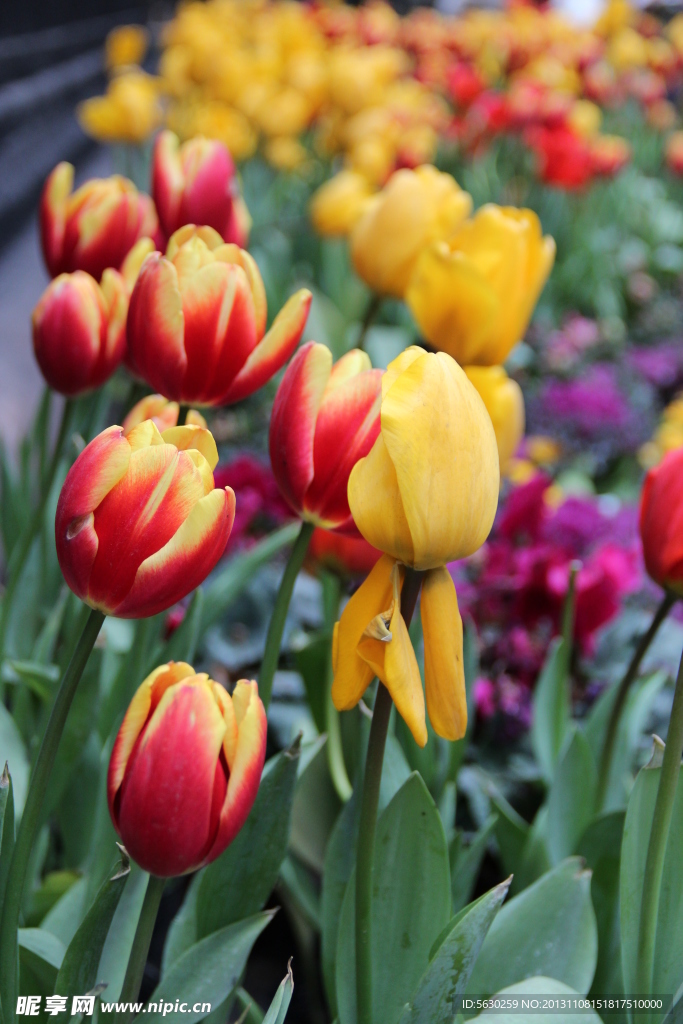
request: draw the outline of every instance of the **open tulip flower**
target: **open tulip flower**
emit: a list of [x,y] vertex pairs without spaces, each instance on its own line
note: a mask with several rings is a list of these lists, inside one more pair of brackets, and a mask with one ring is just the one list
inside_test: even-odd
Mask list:
[[128,357],[133,367],[152,387],[173,401],[211,406],[233,403],[253,393],[271,378],[292,355],[302,335],[311,302],[311,293],[303,288],[293,295],[277,315],[269,331],[265,332],[267,311],[264,285],[254,259],[237,245],[225,243],[213,228],[187,225],[171,235],[165,256],[156,251],[146,258],[131,297],[128,321]]
[[549,236],[542,237],[540,221],[534,211],[491,205],[483,207],[450,238],[425,249],[418,259],[406,293],[406,300],[426,340],[434,347],[449,354],[462,365],[493,365],[503,363],[516,343],[521,340],[554,261],[555,243]]
[[335,630],[333,700],[339,711],[356,705],[376,674],[385,685],[419,745],[427,742],[424,695],[417,662],[399,606],[405,566],[422,571],[421,614],[424,635],[426,704],[431,723],[438,734],[453,741],[464,735],[467,720],[462,647],[462,626],[454,585],[445,563],[471,555],[484,543],[494,521],[499,487],[499,463],[493,424],[479,395],[457,363],[445,353],[430,354],[413,345],[392,362],[382,379],[381,431],[368,455],[357,462],[350,474],[348,489],[349,506],[358,528],[367,541],[385,553],[347,605]]
[[667,453],[659,465],[649,470],[643,486],[640,509],[640,527],[645,565],[650,576],[661,586],[683,596],[683,448],[678,448]]
[[256,682],[240,680],[231,695],[205,673],[196,674],[190,664],[170,662],[155,669],[139,687],[126,713],[112,751],[107,780],[108,803],[112,821],[128,852],[143,869],[157,876],[170,877],[194,871],[216,859],[233,840],[246,821],[257,794],[265,758],[267,722]]
[[157,238],[158,220],[152,199],[138,191],[132,182],[118,175],[103,179],[90,179],[73,193],[74,167],[64,161],[55,167],[45,183],[40,204],[40,222],[43,253],[48,270],[53,277],[62,273],[83,270],[99,281],[106,267],[120,268],[125,258],[138,240],[144,237]]
[[477,390],[485,405],[493,424],[498,448],[500,468],[504,471],[507,463],[517,450],[524,434],[525,420],[525,410],[523,393],[517,382],[509,378],[503,366],[482,367],[473,366],[464,368],[467,377]]
[[219,461],[215,441],[208,429],[192,425],[173,427],[161,433],[151,420],[145,420],[126,434],[121,426],[112,426],[101,433],[83,450],[68,473],[58,501],[55,526],[57,554],[61,570],[70,587],[88,606],[124,618],[152,616],[170,607],[197,587],[214,567],[224,552],[234,519],[235,497],[231,488],[214,489],[213,469]]
[[352,170],[344,169],[324,183],[316,192],[312,198],[310,206],[311,220],[317,232],[323,236],[347,236],[361,216],[368,201],[374,192],[372,186],[364,175]]
[[326,346],[312,342],[301,348],[286,371],[275,398],[270,423],[270,454],[274,475],[285,500],[301,518],[318,526],[358,536],[350,511],[347,490],[349,475],[355,463],[369,452],[378,436],[382,372],[372,369],[369,357],[360,350],[351,350],[333,366],[331,352]]
[[173,132],[167,130],[160,133],[155,143],[152,167],[152,193],[163,232],[168,238],[179,228],[187,224],[207,225],[217,231],[225,242],[232,242],[244,248],[248,239],[250,224],[249,214],[239,194],[234,162],[226,146],[221,142],[197,136],[182,144]]

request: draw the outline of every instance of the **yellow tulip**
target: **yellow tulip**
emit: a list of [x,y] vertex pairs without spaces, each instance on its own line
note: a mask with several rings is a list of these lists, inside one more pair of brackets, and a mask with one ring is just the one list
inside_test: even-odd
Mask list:
[[469,214],[472,203],[471,197],[461,189],[453,178],[428,164],[414,170],[402,169],[393,174],[384,189],[370,200],[363,215],[354,228],[351,238],[351,252],[356,272],[376,292],[402,298],[421,250],[432,243],[449,237]]
[[589,100],[577,100],[571,106],[568,117],[569,126],[579,135],[585,138],[594,138],[599,132],[602,121],[602,113],[599,106]]
[[503,363],[514,346],[523,336],[536,303],[553,265],[555,250],[554,239],[541,234],[541,223],[534,211],[488,205],[483,207],[446,242],[430,246],[421,252],[406,291],[406,300],[424,337],[435,347],[449,354],[463,365],[494,365]]
[[86,133],[99,141],[139,143],[145,141],[160,124],[162,115],[159,99],[158,80],[137,69],[120,75],[110,82],[106,95],[89,99],[80,104],[77,112],[80,125]]
[[141,25],[124,25],[115,28],[108,33],[105,42],[105,62],[108,70],[112,70],[122,67],[140,64],[146,54],[149,42],[149,32]]
[[502,366],[483,367],[472,366],[464,368],[467,376],[478,392],[492,421],[496,437],[501,473],[505,472],[508,462],[517,450],[524,434],[525,418],[524,398],[518,383],[510,378]]
[[308,153],[304,146],[295,138],[287,136],[280,136],[269,139],[264,146],[264,154],[268,162],[278,170],[291,171],[301,167],[307,161]]
[[445,563],[472,554],[484,543],[495,517],[499,484],[499,467],[495,433],[483,402],[462,369],[446,353],[431,354],[412,346],[391,363],[382,380],[381,432],[369,454],[355,464],[349,479],[348,498],[354,521],[365,538],[385,554],[348,603],[337,626],[334,653],[333,701],[341,711],[355,706],[376,674],[386,686],[417,742],[424,747],[427,739],[424,697],[415,655],[400,608],[400,595],[406,566],[422,571],[421,611],[425,648],[425,683],[427,710],[434,729],[440,735],[453,740],[464,736],[467,721],[462,654],[462,626],[453,582]]
[[347,236],[361,215],[366,204],[373,193],[373,189],[367,179],[362,175],[350,170],[343,170],[322,185],[312,197],[310,208],[311,219],[316,231],[323,236]]

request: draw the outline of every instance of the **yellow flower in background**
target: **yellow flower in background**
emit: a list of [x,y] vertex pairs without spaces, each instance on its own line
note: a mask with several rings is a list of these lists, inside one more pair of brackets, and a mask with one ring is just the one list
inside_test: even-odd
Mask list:
[[449,239],[422,250],[406,290],[406,300],[423,335],[431,345],[449,354],[463,365],[501,365],[525,332],[535,306],[554,262],[555,244],[552,238],[543,235],[539,219],[533,211],[486,204]]
[[366,178],[362,175],[351,170],[342,170],[323,184],[313,195],[310,205],[311,220],[316,231],[322,236],[347,236],[360,217],[374,190]]
[[640,463],[646,470],[658,465],[668,452],[683,447],[683,395],[679,395],[663,410],[662,419],[652,439],[641,446],[638,455]]
[[308,158],[308,154],[305,148],[296,138],[288,137],[276,137],[267,141],[264,147],[264,154],[268,162],[277,169],[285,171],[293,171],[302,166]]
[[105,41],[105,63],[108,70],[114,70],[123,67],[141,64],[146,54],[149,43],[149,32],[141,25],[124,25],[111,30],[108,34]]
[[499,488],[499,465],[495,433],[481,398],[457,363],[444,353],[431,354],[413,345],[391,363],[382,380],[381,431],[370,453],[355,464],[349,479],[348,498],[355,523],[366,540],[385,553],[347,605],[335,630],[333,700],[339,710],[355,707],[375,675],[384,683],[418,744],[426,744],[425,701],[417,662],[399,606],[405,566],[424,571],[421,587],[421,613],[425,650],[425,684],[427,711],[436,733],[453,741],[464,735],[467,720],[462,649],[462,627],[454,585],[445,563],[472,554],[484,543],[494,520]]
[[79,122],[85,133],[101,142],[117,142],[140,143],[149,138],[162,122],[162,110],[159,95],[159,80],[138,69],[123,73],[110,81],[106,95],[89,99],[80,104],[77,113]]
[[497,443],[501,473],[505,473],[508,462],[517,450],[524,434],[525,418],[524,398],[521,389],[516,381],[510,379],[502,366],[483,367],[472,366],[464,368],[467,377],[474,386],[482,399],[493,424]]
[[403,297],[420,252],[431,243],[449,237],[469,214],[472,204],[471,198],[450,175],[438,171],[429,164],[413,170],[403,169],[393,174],[384,189],[371,199],[351,235],[351,253],[356,272],[375,292]]
[[607,57],[610,63],[619,71],[623,71],[646,66],[648,61],[648,50],[647,41],[634,29],[626,27],[622,29],[611,38],[607,50]]
[[585,138],[593,138],[598,134],[602,121],[602,113],[597,104],[587,100],[577,100],[572,104],[568,116],[569,126],[579,135]]

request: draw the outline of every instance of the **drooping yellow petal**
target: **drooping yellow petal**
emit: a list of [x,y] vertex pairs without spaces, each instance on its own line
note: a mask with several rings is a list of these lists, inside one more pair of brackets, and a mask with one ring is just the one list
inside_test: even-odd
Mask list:
[[424,639],[425,661],[425,684],[427,708],[431,724],[437,734],[448,740],[458,740],[465,735],[467,724],[467,710],[463,655],[463,628],[453,581],[446,568],[442,566],[428,571],[423,580],[421,595],[421,615]]

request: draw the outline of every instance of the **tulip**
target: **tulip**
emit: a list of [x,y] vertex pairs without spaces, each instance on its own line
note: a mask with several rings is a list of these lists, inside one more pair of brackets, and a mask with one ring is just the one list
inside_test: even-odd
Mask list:
[[123,25],[115,28],[108,33],[105,42],[105,63],[109,70],[141,64],[147,51],[149,43],[149,32],[141,25]]
[[[177,425],[180,408],[178,403],[169,401],[164,396],[156,394],[146,396],[136,403],[126,416],[123,422],[124,435],[128,435],[133,429],[145,420],[152,420],[160,432],[173,427]],[[207,428],[207,423],[204,417],[195,410],[189,409],[186,414],[185,424]]]
[[169,130],[160,133],[155,143],[152,167],[152,193],[162,229],[167,237],[186,224],[197,224],[211,226],[224,240],[244,247],[248,239],[250,224],[249,214],[239,194],[234,164],[228,149],[223,143],[198,136],[181,145],[177,136]]
[[413,170],[403,169],[394,173],[383,190],[368,201],[364,213],[354,227],[351,237],[351,252],[356,272],[374,291],[402,298],[421,250],[430,243],[447,239],[468,215],[472,205],[471,197],[461,189],[451,176],[426,165]]
[[302,347],[290,364],[277,391],[272,410],[269,437],[271,464],[282,495],[299,517],[315,525],[357,536],[347,497],[349,475],[357,461],[369,453],[379,433],[379,410],[382,372],[372,369],[368,355],[358,350],[351,350],[332,367],[332,355],[326,346],[311,342]]
[[419,745],[427,742],[424,699],[418,666],[400,606],[405,565],[422,572],[421,611],[425,648],[425,685],[428,715],[437,734],[454,741],[465,734],[466,718],[461,622],[454,585],[445,563],[470,555],[484,543],[495,517],[499,485],[499,466],[495,433],[483,402],[462,369],[445,353],[429,354],[414,345],[392,362],[382,379],[381,430],[369,454],[356,463],[349,478],[348,497],[353,518],[364,539],[385,553],[348,603],[336,628],[333,656],[335,673],[332,694],[337,709],[346,710],[356,705],[376,674],[385,685]]
[[626,166],[631,158],[632,150],[628,141],[620,136],[612,135],[600,135],[591,142],[591,154],[594,174],[611,177],[615,175]]
[[226,244],[213,228],[187,225],[171,235],[165,256],[156,251],[146,258],[132,294],[127,325],[129,356],[133,368],[155,389],[173,401],[203,405],[220,405],[236,402],[260,388],[283,366],[296,348],[304,328],[312,294],[303,288],[290,298],[265,334],[267,309],[264,285],[253,257],[233,244]]
[[424,337],[436,348],[446,352],[463,365],[500,365],[524,334],[535,305],[554,262],[555,246],[552,237],[542,237],[540,221],[534,211],[485,205],[446,242],[438,243],[424,250],[418,259],[406,293],[406,300]]
[[567,127],[557,127],[549,128],[538,126],[528,133],[527,141],[538,157],[538,172],[541,179],[545,183],[567,191],[574,191],[582,188],[591,181],[594,172],[590,146],[587,141]]
[[501,471],[505,471],[508,462],[517,450],[524,434],[525,417],[524,400],[521,389],[516,381],[510,379],[502,366],[484,367],[471,366],[464,368],[468,378],[477,390],[491,419],[496,437]]
[[327,569],[343,579],[352,579],[365,576],[370,572],[381,556],[381,552],[368,543],[364,538],[347,536],[331,531],[315,527],[309,544],[308,557],[313,567]]
[[106,267],[120,268],[125,258],[137,241],[143,237],[156,237],[158,224],[152,200],[147,196],[139,193],[133,183],[118,175],[105,179],[91,179],[72,193],[74,167],[64,162],[57,165],[48,177],[41,197],[40,218],[42,244],[45,262],[52,277],[82,269],[99,281]]
[[647,473],[642,492],[640,508],[640,529],[645,565],[648,573],[659,585],[679,595],[683,594],[683,447],[667,453],[661,462]]
[[91,607],[122,618],[150,617],[170,607],[198,586],[218,562],[225,548],[234,520],[235,498],[231,488],[214,489],[213,470],[219,460],[215,442],[208,429],[190,425],[167,429],[162,434],[150,419],[133,428],[126,436],[121,426],[110,426],[85,447],[68,473],[57,506],[55,526],[57,554],[62,573],[73,592]]
[[143,869],[161,878],[181,875],[213,862],[241,831],[255,801],[265,760],[267,721],[256,682],[240,679],[231,695],[205,673],[196,674],[190,664],[170,662],[155,669],[138,689],[126,713],[112,750],[107,779],[108,804],[112,822],[128,852]]
[[151,136],[162,120],[162,110],[160,102],[160,80],[144,73],[138,67],[117,75],[110,83],[105,95],[90,98],[79,105],[77,115],[81,127],[86,134],[100,142],[141,144]]

